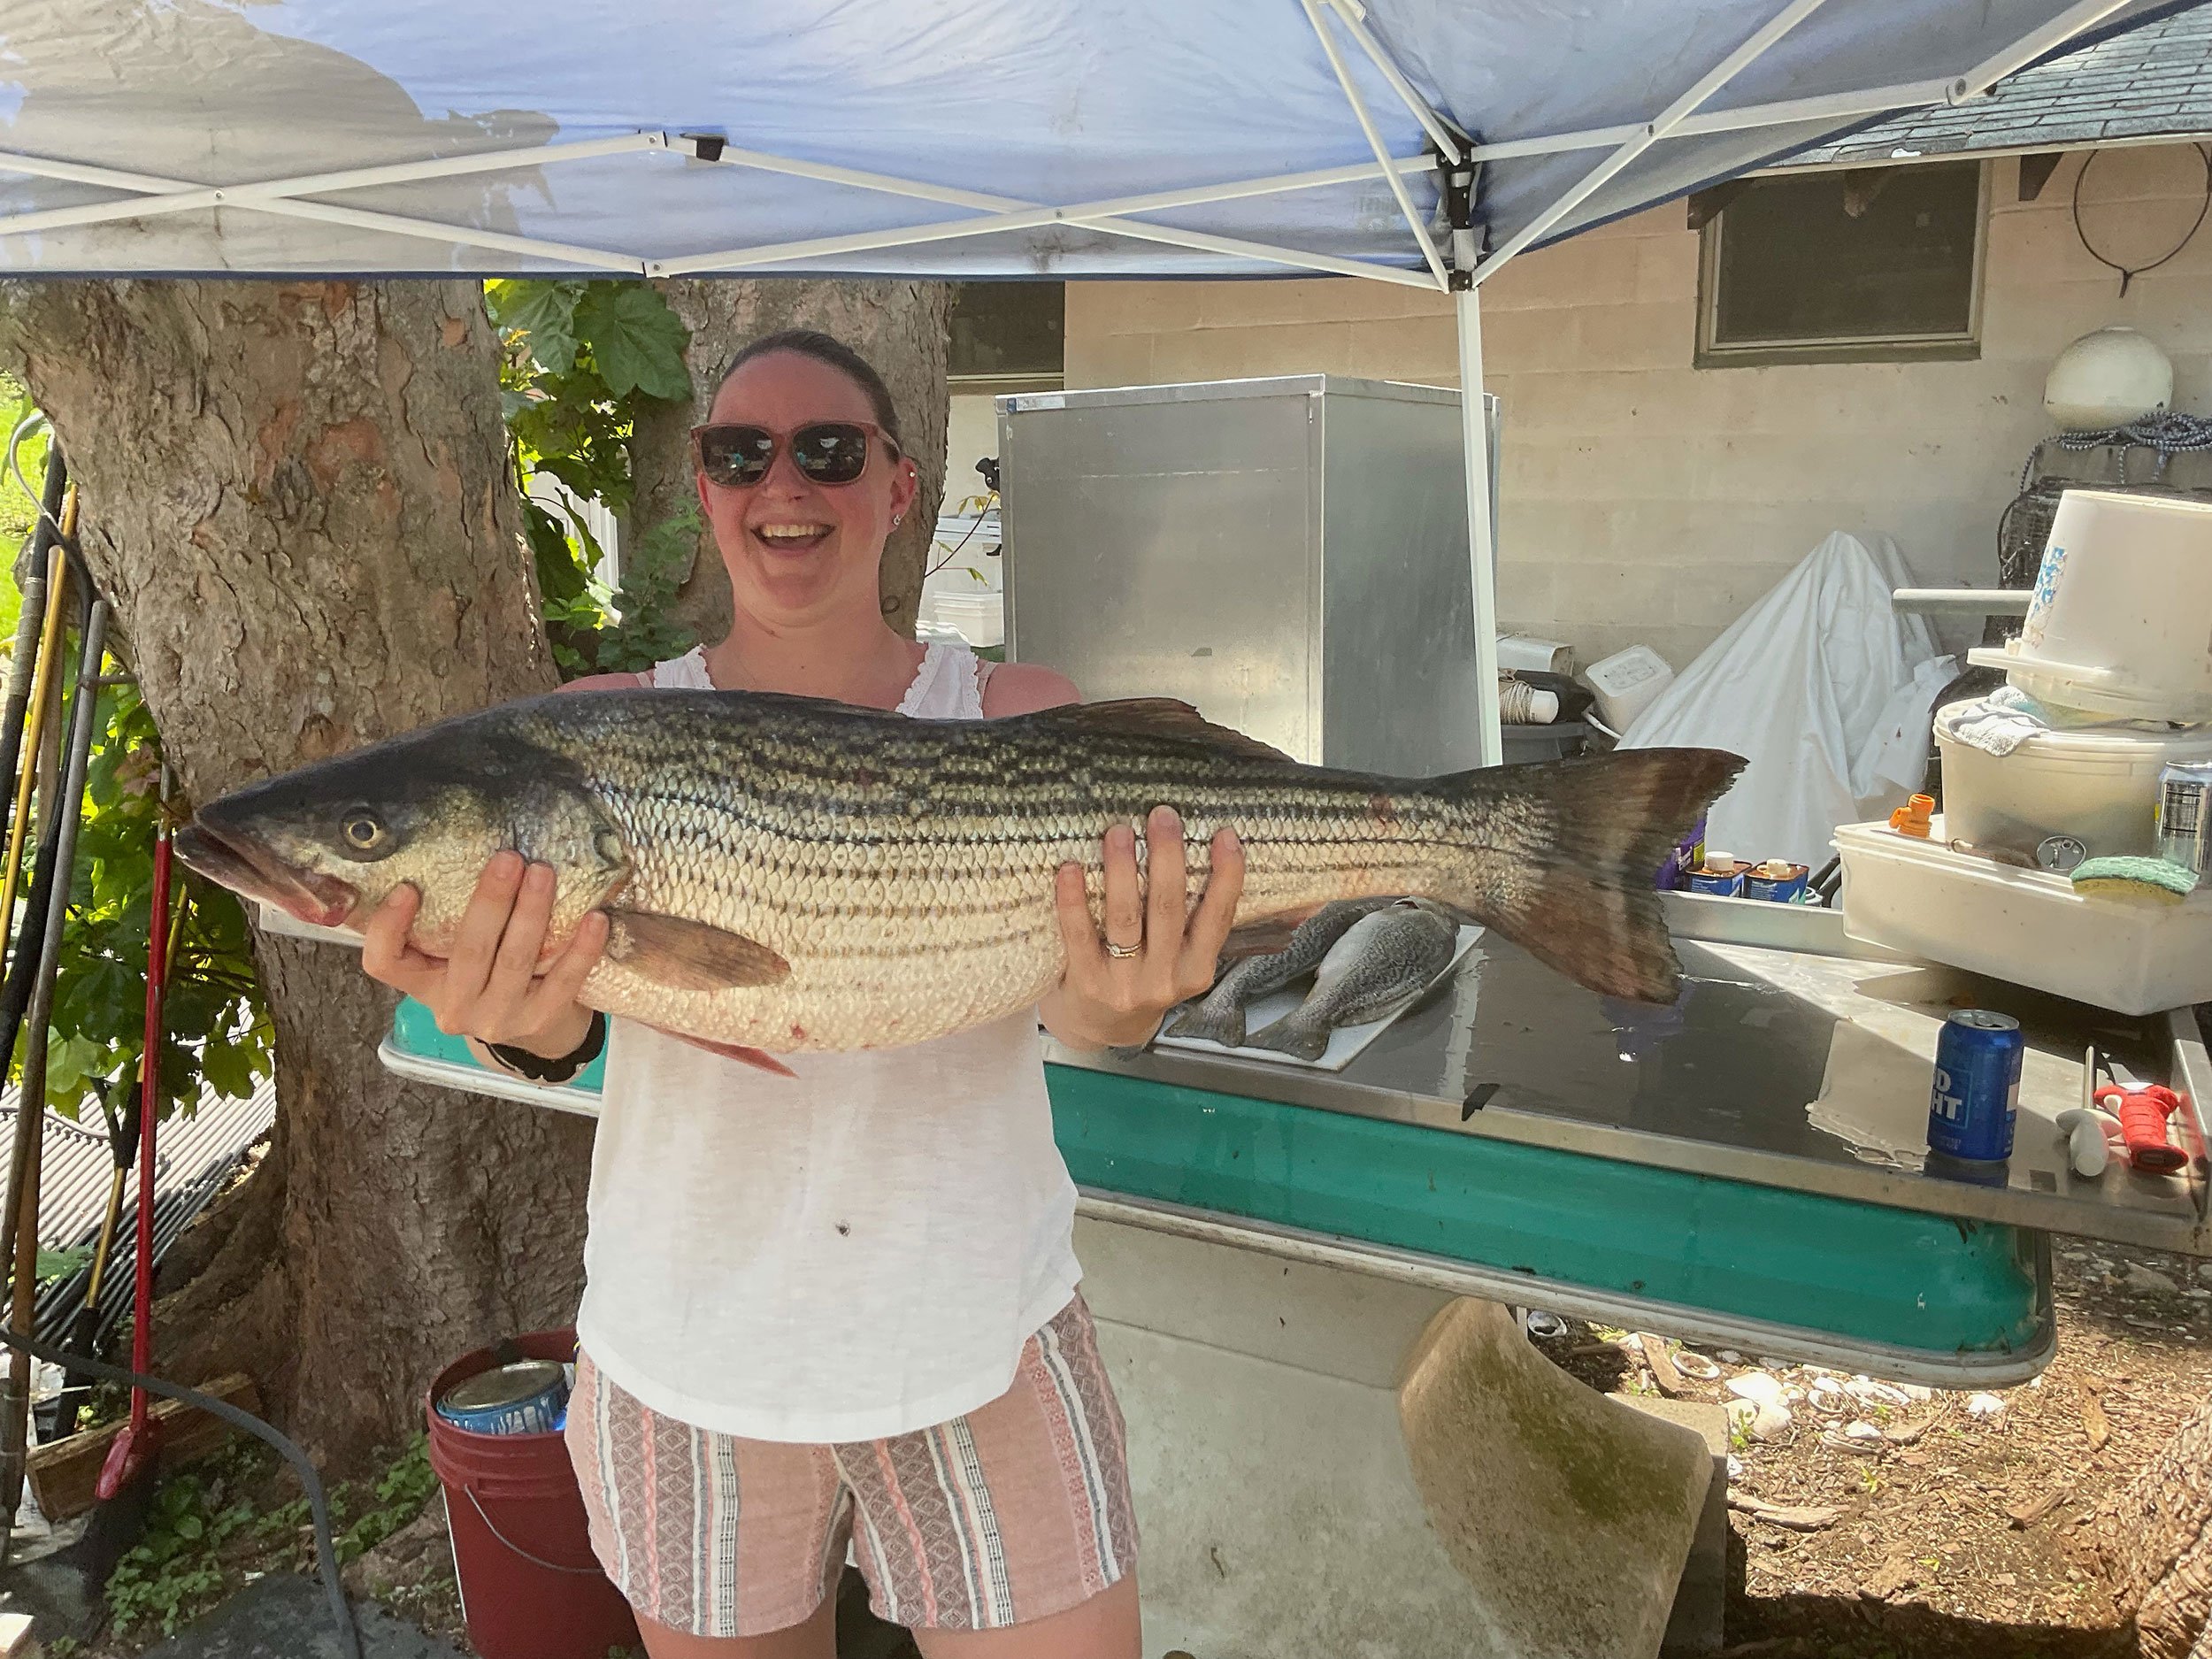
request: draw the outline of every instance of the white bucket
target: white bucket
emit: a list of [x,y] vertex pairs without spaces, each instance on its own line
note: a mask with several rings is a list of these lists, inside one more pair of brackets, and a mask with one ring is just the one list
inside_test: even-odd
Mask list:
[[2069,489],[2060,500],[2022,634],[2001,649],[1978,649],[1969,653],[1974,664],[2004,669],[2012,686],[2050,703],[2126,718],[2191,721],[2212,719],[2212,503],[2104,491]]
[[2117,728],[2045,732],[2028,737],[2008,755],[1997,757],[1947,737],[1939,726],[1935,737],[1942,757],[1944,813],[1951,836],[1978,846],[2030,852],[2047,836],[2063,834],[2079,838],[2092,856],[2150,855],[2154,847],[2154,816],[2161,766],[2170,762],[2212,761],[2212,726],[2185,727],[2166,733]]

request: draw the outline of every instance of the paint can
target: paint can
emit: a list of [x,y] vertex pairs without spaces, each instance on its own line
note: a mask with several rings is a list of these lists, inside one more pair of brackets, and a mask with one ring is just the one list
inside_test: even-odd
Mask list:
[[1750,866],[1724,852],[1708,851],[1701,864],[1691,869],[1687,879],[1688,890],[1710,895],[1740,897],[1744,895],[1747,873]]
[[1798,902],[1804,899],[1809,875],[1808,866],[1782,860],[1768,860],[1750,869],[1745,876],[1744,895],[1748,898],[1781,902]]
[[437,1401],[437,1414],[457,1426],[477,1434],[551,1433],[565,1415],[569,1386],[563,1364],[547,1360],[524,1359],[479,1372],[454,1385]]

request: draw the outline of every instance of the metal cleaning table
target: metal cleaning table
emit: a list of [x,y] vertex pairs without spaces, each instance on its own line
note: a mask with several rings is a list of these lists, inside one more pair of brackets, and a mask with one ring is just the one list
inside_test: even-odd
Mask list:
[[[1494,933],[1483,936],[1451,982],[1399,1020],[1340,1074],[1169,1050],[1077,1056],[1046,1039],[1047,1072],[1059,1142],[1092,1217],[1418,1285],[1937,1384],[1992,1386],[2026,1378],[2047,1362],[2055,1339],[2047,1236],[2055,1232],[2212,1256],[2201,1102],[2212,1077],[2192,1014],[2124,1018],[1939,966],[1847,956],[1833,917],[1791,917],[1798,949],[1724,941],[1731,926],[1772,921],[1725,902],[1694,908],[1703,939],[1677,938],[1687,976],[1684,998],[1666,1010],[1615,1002],[1577,987]],[[2029,1041],[2014,1156],[1996,1185],[1932,1168],[1924,1130],[1936,1035],[1945,1014],[1960,1005],[1993,1008],[2019,1017]],[[2145,1078],[2169,1081],[2192,1102],[2175,1127],[2192,1160],[2182,1175],[2148,1178],[2117,1164],[2095,1181],[2073,1175],[2053,1118],[2079,1102],[2082,1050],[2092,1041]],[[392,1069],[446,1084],[585,1111],[595,1110],[599,1068],[557,1089],[491,1076],[404,1002],[383,1055]]]

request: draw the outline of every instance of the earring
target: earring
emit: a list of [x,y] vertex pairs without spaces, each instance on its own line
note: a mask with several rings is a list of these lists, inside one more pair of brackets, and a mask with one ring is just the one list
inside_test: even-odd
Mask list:
[[897,527],[902,523],[903,512],[895,514],[891,522],[894,528]]

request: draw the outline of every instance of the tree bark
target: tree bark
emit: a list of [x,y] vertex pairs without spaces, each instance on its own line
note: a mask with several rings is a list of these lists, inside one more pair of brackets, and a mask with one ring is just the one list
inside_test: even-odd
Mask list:
[[2111,1513],[2100,1517],[2098,1545],[2124,1609],[2133,1614],[2141,1659],[2206,1659],[2212,1655],[2212,1399],[2208,1399],[2117,1498]]
[[[632,442],[634,534],[642,534],[683,509],[695,492],[687,431],[706,418],[723,366],[741,346],[766,334],[799,326],[820,330],[849,344],[878,370],[890,388],[907,449],[919,469],[921,488],[915,506],[886,546],[882,588],[885,615],[902,634],[911,634],[943,486],[949,403],[946,382],[947,326],[952,290],[944,283],[877,280],[857,280],[677,279],[660,284],[668,303],[692,331],[687,354],[695,392],[691,404],[656,404],[651,414],[638,419]],[[718,642],[731,625],[728,579],[709,534],[703,530],[675,608],[681,624],[704,643]]]
[[[475,283],[65,281],[0,285],[0,362],[12,359],[54,424],[83,497],[81,542],[96,583],[114,605],[130,661],[188,798],[202,802],[246,782],[453,714],[555,684],[505,454],[493,335]],[[494,1335],[566,1322],[579,1290],[589,1128],[556,1114],[399,1081],[374,1058],[394,1004],[344,949],[263,934],[255,946],[273,1025],[280,1105],[269,1154],[224,1217],[227,1233],[204,1274],[160,1307],[164,1363],[186,1379],[240,1363],[307,1442],[348,1463],[419,1422],[420,1389],[441,1364]]]

